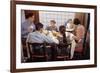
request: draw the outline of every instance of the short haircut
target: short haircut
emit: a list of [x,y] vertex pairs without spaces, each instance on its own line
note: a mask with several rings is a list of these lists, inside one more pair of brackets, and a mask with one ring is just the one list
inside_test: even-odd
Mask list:
[[34,14],[31,12],[26,14],[26,19],[28,19],[28,18],[33,16]]
[[74,24],[76,25],[81,24],[80,20],[77,18],[74,19]]
[[55,24],[56,24],[56,21],[54,20],[49,21],[52,22]]
[[39,29],[43,28],[43,24],[39,22],[40,23],[35,24],[36,31],[37,30],[41,30]]

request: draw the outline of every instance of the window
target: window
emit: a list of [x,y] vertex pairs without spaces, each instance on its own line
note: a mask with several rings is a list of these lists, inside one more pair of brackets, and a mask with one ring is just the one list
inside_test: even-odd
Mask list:
[[66,23],[68,19],[72,19],[73,20],[75,16],[75,13],[67,12],[63,12],[49,11],[39,11],[39,18],[40,22],[44,24],[44,28],[48,26],[50,24],[50,20],[55,20],[58,28],[60,25],[64,25],[65,23],[65,21]]

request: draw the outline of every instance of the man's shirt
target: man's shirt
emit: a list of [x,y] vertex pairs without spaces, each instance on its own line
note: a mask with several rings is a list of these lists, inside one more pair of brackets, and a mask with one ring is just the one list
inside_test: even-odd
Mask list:
[[35,26],[34,23],[32,23],[27,20],[21,24],[21,37],[23,38],[27,38],[27,37],[29,33],[28,28],[29,30],[30,25],[34,31],[35,30]]

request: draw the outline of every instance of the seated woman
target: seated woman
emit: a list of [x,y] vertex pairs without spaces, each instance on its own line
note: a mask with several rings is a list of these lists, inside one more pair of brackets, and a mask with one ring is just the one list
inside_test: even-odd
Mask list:
[[[75,29],[75,23],[74,25],[72,19],[69,19],[67,22],[65,28],[66,26],[66,31],[67,31],[70,32],[68,31],[73,32]],[[69,30],[69,28],[70,28],[70,29]]]
[[[75,52],[77,52],[81,54],[82,54],[83,50],[83,45],[85,33],[85,27],[83,26],[78,18],[76,18],[74,19],[75,29],[75,35],[77,38],[76,42],[77,41],[76,49],[75,47]],[[83,57],[79,56],[79,60],[80,59]]]
[[[67,31],[66,33],[66,27],[62,25],[62,26],[59,27],[59,32],[60,30],[59,35],[61,35],[57,38],[60,40],[59,43],[71,44],[70,59],[74,58],[73,57],[76,44],[75,39],[76,37],[71,33]],[[69,29],[70,31],[70,28]],[[67,30],[68,30],[68,29],[67,28]]]

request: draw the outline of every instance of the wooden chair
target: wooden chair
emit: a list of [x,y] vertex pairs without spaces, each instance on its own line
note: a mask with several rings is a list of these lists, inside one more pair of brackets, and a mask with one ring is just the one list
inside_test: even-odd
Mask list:
[[60,44],[56,46],[56,49],[58,49],[57,52],[60,50],[60,54],[57,54],[55,58],[55,60],[68,60],[70,57],[71,44]]
[[45,45],[45,43],[27,43],[28,45],[27,44],[28,47],[30,58],[31,61],[36,61],[36,59],[44,59],[46,62],[48,59],[48,57]]
[[84,52],[83,48],[83,44],[81,42],[79,43],[78,43],[76,47],[74,53],[75,53],[74,56],[75,54],[74,58],[77,59],[82,59],[83,55],[83,50]]

